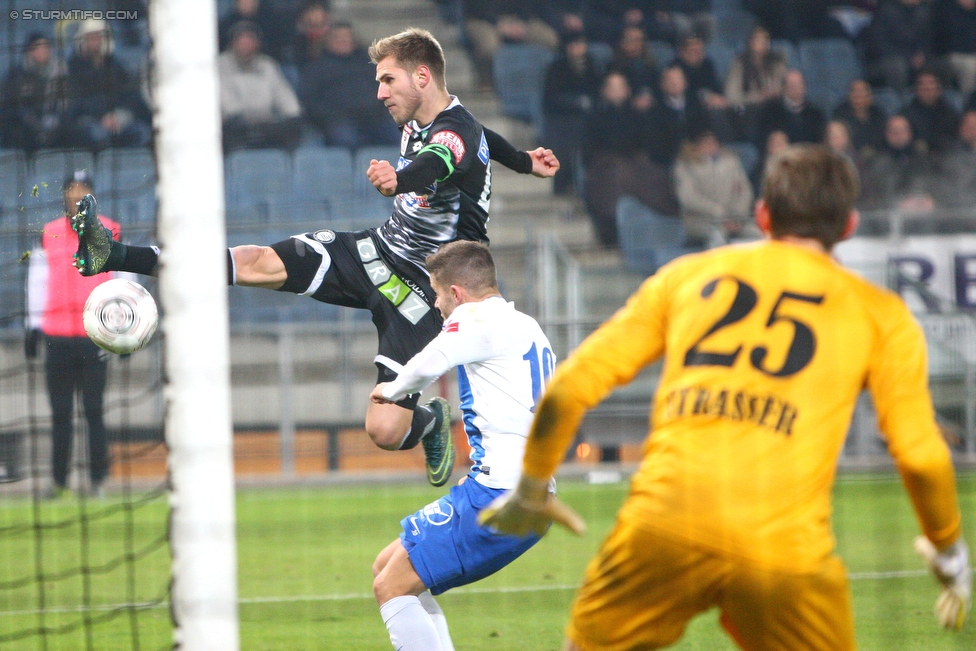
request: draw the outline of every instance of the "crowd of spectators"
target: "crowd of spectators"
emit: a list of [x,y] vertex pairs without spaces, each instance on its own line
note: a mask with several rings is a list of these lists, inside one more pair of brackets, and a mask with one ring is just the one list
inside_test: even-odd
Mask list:
[[[569,164],[554,191],[582,197],[601,243],[615,245],[614,204],[619,195],[639,192],[656,213],[683,219],[691,245],[710,243],[751,236],[732,208],[756,196],[768,158],[790,143],[826,143],[848,155],[863,175],[862,210],[900,210],[921,213],[976,204],[976,175],[967,166],[976,156],[976,0],[893,0],[721,2],[723,12],[733,7],[733,16],[716,11],[709,0],[688,3],[674,0],[554,1],[532,3],[534,20],[544,20],[561,41],[545,77],[541,141]],[[808,39],[842,39],[856,55],[858,64],[845,97],[829,105],[810,89],[795,52]],[[711,42],[725,38],[723,46],[735,51],[721,67],[709,55]],[[730,37],[725,20],[745,15],[753,25]],[[525,42],[518,33],[498,30],[500,42]],[[461,14],[474,3],[469,0],[461,3]]]
[[[613,208],[618,197],[631,193],[662,214],[682,218],[693,241],[732,240],[749,232],[732,209],[747,197],[739,181],[746,177],[752,197],[757,192],[767,159],[788,143],[827,142],[849,155],[863,174],[862,208],[922,211],[970,204],[976,200],[976,174],[969,172],[976,148],[976,0],[724,0],[651,0],[436,0],[442,15],[457,21],[462,43],[471,55],[475,87],[488,92],[494,85],[494,54],[507,43],[530,43],[551,49],[555,55],[545,75],[538,139],[555,150],[565,166],[555,182],[556,193],[579,196],[586,204],[600,241],[612,247],[616,238]],[[293,148],[304,142],[353,148],[398,143],[397,129],[375,96],[374,70],[353,25],[336,19],[327,0],[275,3],[265,0],[234,0],[218,21],[220,99],[225,150],[254,147]],[[151,144],[151,118],[146,95],[145,66],[116,58],[115,39],[131,40],[131,34],[113,36],[106,22],[88,19],[77,26],[62,53],[45,33],[29,34],[0,88],[0,147],[27,149],[77,147],[91,150]],[[848,41],[859,56],[859,74],[837,105],[824,105],[813,99],[794,52],[805,39],[828,39]],[[729,210],[729,214],[705,211],[692,194]],[[731,53],[721,63],[709,56],[719,42]],[[724,196],[703,196],[699,187],[724,188]]]

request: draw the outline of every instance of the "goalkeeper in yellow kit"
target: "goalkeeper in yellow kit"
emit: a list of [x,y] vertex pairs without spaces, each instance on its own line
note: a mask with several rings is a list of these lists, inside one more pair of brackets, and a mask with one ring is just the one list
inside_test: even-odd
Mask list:
[[662,355],[665,363],[651,415],[652,431],[644,446],[645,456],[615,525],[589,567],[571,613],[566,649],[622,651],[666,647],[680,638],[691,617],[717,605],[724,628],[744,650],[842,650],[855,649],[850,592],[845,568],[833,548],[830,495],[837,462],[859,392],[866,386],[872,393],[881,429],[913,503],[924,535],[916,544],[944,586],[936,611],[944,627],[959,628],[968,609],[972,582],[949,451],[937,429],[927,385],[926,349],[922,331],[899,297],[852,274],[830,257],[831,247],[856,229],[857,177],[849,161],[823,147],[792,148],[770,168],[756,220],[769,239],[759,243],[723,247],[675,261],[647,280],[622,309],[587,339],[557,370],[540,404],[525,452],[523,476],[517,489],[486,508],[480,517],[498,530],[513,533],[542,532],[553,519],[579,531],[583,522],[545,490],[586,411]]

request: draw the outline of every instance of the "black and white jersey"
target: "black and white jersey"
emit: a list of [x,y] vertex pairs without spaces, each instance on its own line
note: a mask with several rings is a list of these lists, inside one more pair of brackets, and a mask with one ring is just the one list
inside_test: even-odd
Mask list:
[[453,95],[451,103],[426,127],[412,121],[404,125],[401,143],[401,154],[396,167],[398,172],[411,164],[420,154],[429,152],[441,158],[447,166],[447,174],[419,192],[401,192],[395,197],[393,215],[376,231],[379,237],[392,253],[425,268],[425,259],[445,244],[457,240],[472,240],[488,243],[487,230],[491,177],[489,148],[481,125]]

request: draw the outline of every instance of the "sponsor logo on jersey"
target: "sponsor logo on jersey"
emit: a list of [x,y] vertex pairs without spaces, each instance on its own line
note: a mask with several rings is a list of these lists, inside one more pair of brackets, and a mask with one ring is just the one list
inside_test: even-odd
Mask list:
[[411,135],[413,131],[409,124],[405,124],[403,127],[401,141],[400,152],[402,156],[406,154]]
[[466,148],[464,143],[459,135],[452,131],[439,131],[430,140],[431,144],[440,144],[445,146],[454,154],[455,164],[459,163],[466,153]]
[[400,171],[408,165],[409,165],[411,161],[402,156],[398,160],[396,167],[396,171]]
[[422,516],[432,525],[437,526],[442,526],[450,522],[454,514],[453,506],[445,497],[424,507],[421,512]]
[[412,148],[412,152],[416,152],[420,150],[422,146],[422,142],[418,141],[413,144]]
[[428,195],[417,195],[413,193],[404,197],[404,203],[411,208],[431,208],[427,196]]
[[490,156],[489,148],[483,131],[482,133],[481,140],[478,152],[478,157],[481,162],[486,165],[488,164]]
[[444,332],[459,332],[459,326],[458,322],[451,322],[445,324],[443,328]]
[[332,242],[336,239],[336,235],[333,230],[325,229],[316,231],[313,235],[313,238],[318,241],[322,243],[327,244]]

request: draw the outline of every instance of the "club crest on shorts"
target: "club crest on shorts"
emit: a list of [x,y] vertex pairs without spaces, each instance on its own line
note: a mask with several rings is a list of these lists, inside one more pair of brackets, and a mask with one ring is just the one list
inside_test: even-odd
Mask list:
[[332,242],[336,239],[336,235],[334,231],[329,229],[323,229],[317,231],[313,234],[313,238],[318,241],[324,244],[327,244]]
[[441,526],[450,522],[454,514],[454,507],[446,498],[442,498],[437,501],[429,504],[422,509],[422,516],[432,525],[437,526]]

